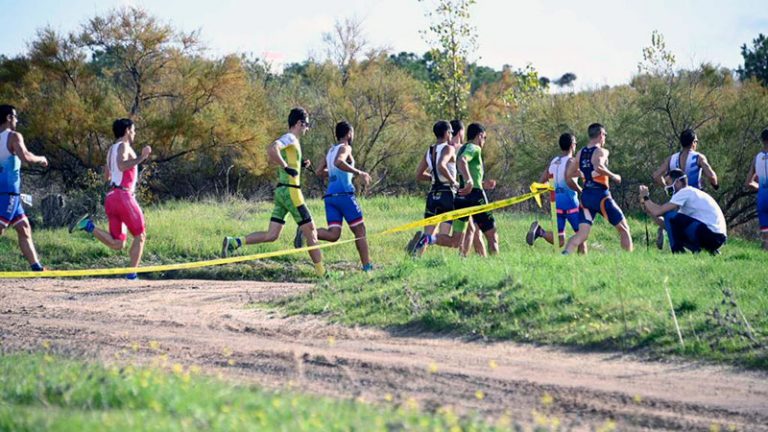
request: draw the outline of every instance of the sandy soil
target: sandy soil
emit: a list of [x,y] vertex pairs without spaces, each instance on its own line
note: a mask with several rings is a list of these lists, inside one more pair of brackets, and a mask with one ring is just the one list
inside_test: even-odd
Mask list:
[[251,308],[246,305],[292,295],[309,288],[305,285],[249,282],[179,280],[165,281],[96,280],[0,280],[0,341],[4,350],[40,350],[45,340],[60,354],[108,362],[118,359],[145,364],[165,353],[171,362],[200,366],[211,374],[221,373],[226,379],[341,398],[359,398],[381,404],[417,403],[427,411],[447,405],[461,412],[477,412],[492,422],[506,414],[521,425],[534,425],[556,417],[563,429],[594,430],[614,421],[619,430],[708,430],[715,423],[723,430],[768,430],[768,374],[684,361],[651,362],[618,353],[592,353],[509,343],[486,343],[450,337],[333,325],[312,317],[285,317],[273,311]]

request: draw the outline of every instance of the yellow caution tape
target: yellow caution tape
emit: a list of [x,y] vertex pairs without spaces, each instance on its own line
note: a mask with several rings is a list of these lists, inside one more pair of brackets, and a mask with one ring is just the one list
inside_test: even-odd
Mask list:
[[[196,262],[138,267],[131,267],[104,269],[54,270],[39,272],[28,271],[0,272],[0,279],[15,278],[44,278],[100,276],[123,275],[133,273],[161,272],[199,268],[257,260],[282,256],[337,246],[353,242],[358,239],[349,239],[332,243],[325,243],[300,248],[275,251],[243,256],[223,258]],[[548,185],[534,182],[531,186],[531,192],[526,194],[486,204],[444,213],[436,216],[404,224],[367,237],[388,235],[461,218],[513,205],[535,197],[550,190]]]

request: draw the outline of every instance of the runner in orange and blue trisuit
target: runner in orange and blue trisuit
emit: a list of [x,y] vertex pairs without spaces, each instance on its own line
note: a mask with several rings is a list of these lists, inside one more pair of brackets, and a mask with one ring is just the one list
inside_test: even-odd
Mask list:
[[8,227],[12,227],[17,231],[19,246],[32,271],[41,271],[45,270],[39,261],[32,239],[32,230],[22,204],[21,185],[21,162],[40,165],[44,167],[49,164],[45,157],[35,155],[29,151],[25,145],[23,137],[16,129],[18,119],[15,107],[6,104],[0,106],[0,235],[2,235]]
[[[562,247],[565,242],[565,234],[566,222],[570,224],[575,233],[579,231],[579,205],[578,194],[582,192],[582,188],[577,184],[577,178],[568,178],[566,174],[570,165],[576,165],[577,163],[573,156],[577,143],[575,135],[568,133],[563,133],[559,138],[559,146],[561,150],[561,154],[552,160],[539,179],[539,183],[546,183],[551,176],[555,183],[555,195],[559,243]],[[531,225],[525,241],[531,246],[537,238],[541,237],[551,244],[554,240],[553,233],[546,230],[535,220]],[[586,241],[579,246],[579,252],[586,253]]]
[[610,171],[607,166],[609,153],[604,147],[607,135],[604,127],[597,122],[588,127],[589,145],[577,152],[576,159],[579,163],[570,165],[566,173],[566,178],[575,178],[580,172],[584,179],[584,185],[580,201],[579,222],[579,231],[567,241],[563,254],[571,254],[583,243],[588,239],[595,216],[601,214],[616,228],[619,234],[622,248],[628,251],[633,251],[633,245],[628,224],[621,210],[613,199],[609,191],[609,181],[612,180],[617,183],[621,183],[621,176]]
[[[276,241],[282,231],[286,215],[291,214],[301,231],[309,246],[317,245],[317,232],[310,212],[306,205],[301,191],[300,172],[302,166],[308,167],[308,161],[302,161],[301,147],[298,137],[309,131],[310,125],[308,113],[301,106],[291,109],[288,118],[289,131],[268,146],[267,153],[270,162],[278,167],[278,183],[274,193],[274,208],[267,231],[253,232],[244,238],[236,237],[225,237],[222,244],[222,256],[226,256],[246,244],[255,244]],[[322,254],[320,250],[314,249],[308,252],[315,266],[315,273],[319,276],[325,275],[325,269],[322,262]]]
[[[355,195],[355,187],[352,182],[353,176],[359,176],[367,186],[371,180],[370,175],[366,172],[356,168],[354,158],[352,154],[352,143],[354,139],[354,129],[346,120],[336,124],[335,131],[337,142],[331,146],[326,155],[317,168],[317,175],[328,179],[328,184],[324,198],[325,209],[328,228],[318,228],[317,232],[319,240],[334,242],[339,240],[344,219],[357,239],[355,243],[360,257],[363,271],[371,271],[373,266],[370,260],[365,226],[362,211]],[[299,230],[296,234],[294,247],[301,247],[303,243],[303,233]]]
[[768,127],[762,131],[760,136],[763,146],[762,151],[757,154],[753,162],[746,180],[746,186],[757,191],[757,208],[759,227],[761,233],[763,249],[768,250]]

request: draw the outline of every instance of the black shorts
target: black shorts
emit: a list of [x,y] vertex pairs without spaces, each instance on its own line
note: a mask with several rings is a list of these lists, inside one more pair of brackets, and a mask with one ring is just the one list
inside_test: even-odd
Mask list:
[[[454,202],[455,207],[457,210],[486,204],[489,202],[483,189],[477,188],[473,188],[470,193],[465,196],[457,196]],[[489,211],[472,215],[473,220],[478,226],[482,232],[486,232],[494,228],[495,228],[495,220],[493,216]],[[464,218],[460,218],[459,220],[465,223],[469,220],[469,216]]]
[[454,204],[455,195],[453,191],[449,189],[445,189],[441,190],[431,190],[427,196],[425,212],[425,218],[427,218],[451,211],[455,209]]

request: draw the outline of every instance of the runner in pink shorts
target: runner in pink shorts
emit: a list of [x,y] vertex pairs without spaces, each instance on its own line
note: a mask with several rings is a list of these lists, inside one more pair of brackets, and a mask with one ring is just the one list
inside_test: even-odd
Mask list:
[[[143,251],[145,240],[145,221],[142,211],[137,202],[134,194],[138,171],[137,166],[148,158],[151,153],[151,146],[145,146],[138,157],[132,147],[135,136],[135,127],[133,121],[129,119],[118,119],[113,124],[113,132],[117,141],[109,149],[105,166],[105,177],[110,180],[110,190],[106,196],[104,205],[109,224],[109,232],[96,227],[91,217],[87,214],[78,219],[70,228],[70,232],[77,230],[82,230],[93,234],[96,238],[107,246],[115,250],[120,250],[124,248],[127,237],[125,229],[134,237],[130,250],[131,266],[138,267]],[[137,279],[137,273],[128,274],[127,279]]]

